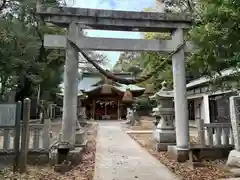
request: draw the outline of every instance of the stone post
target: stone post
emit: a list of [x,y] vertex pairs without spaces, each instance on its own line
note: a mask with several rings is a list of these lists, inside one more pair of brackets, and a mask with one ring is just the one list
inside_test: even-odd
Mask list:
[[[76,123],[77,119],[77,97],[78,83],[77,85],[78,79],[78,58],[79,54],[72,44],[70,44],[67,40],[66,57],[64,71],[64,97],[63,104],[62,135],[62,141],[67,142],[74,144],[75,140]],[[76,24],[72,22],[69,26],[67,34],[69,36],[77,36],[78,34],[78,28]]]
[[229,98],[230,102],[230,113],[232,128],[232,130],[234,138],[234,145],[235,149],[230,152],[228,158],[227,164],[228,166],[240,168],[240,96],[233,96]]
[[[187,100],[186,85],[185,65],[184,58],[184,50],[182,49],[177,53],[172,56],[173,79],[174,88],[174,92],[175,114],[176,135],[176,139],[177,147],[169,147],[169,151],[173,154],[178,161],[184,161],[188,160],[189,131],[188,112]],[[183,31],[184,30],[179,28],[174,31],[172,37],[173,43],[174,41],[174,46],[176,47],[182,44],[184,40]]]
[[43,148],[48,149],[49,149],[51,142],[50,136],[51,126],[51,119],[45,119],[44,124],[43,133],[42,137],[43,135]]
[[30,116],[31,100],[29,98],[25,98],[27,99],[24,99],[23,108],[23,118],[22,122],[23,122],[22,126],[21,135],[21,142],[19,160],[19,172],[21,173],[25,173],[27,169],[27,160],[29,145],[29,126]]

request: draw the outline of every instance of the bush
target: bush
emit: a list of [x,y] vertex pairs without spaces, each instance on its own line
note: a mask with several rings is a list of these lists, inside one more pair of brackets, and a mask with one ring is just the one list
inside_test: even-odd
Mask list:
[[136,104],[136,109],[139,110],[152,110],[152,108],[156,106],[156,105],[155,101],[149,100],[150,99],[143,97],[145,98],[141,98],[137,99]]

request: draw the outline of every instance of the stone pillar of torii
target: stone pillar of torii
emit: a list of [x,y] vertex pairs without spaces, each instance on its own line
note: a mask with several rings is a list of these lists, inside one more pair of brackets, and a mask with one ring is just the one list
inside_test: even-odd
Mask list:
[[[78,64],[79,54],[77,50],[68,42],[70,41],[66,41],[66,57],[64,71],[64,95],[63,106],[62,127],[62,141],[67,142],[71,142],[71,144],[75,144],[75,135],[77,119],[77,108],[78,86]],[[67,31],[67,35],[80,36],[79,31],[77,27],[73,24],[70,24],[70,25]]]
[[[178,150],[179,149],[185,150],[188,149],[189,135],[189,131],[188,112],[187,97],[186,84],[185,63],[184,64],[185,59],[184,50],[182,49],[177,53],[172,56],[172,65],[173,77],[174,101],[175,113],[176,121],[175,119],[176,133],[176,138]],[[184,39],[183,31],[182,29],[178,29],[173,33],[172,37],[173,41],[177,47],[178,43],[179,44],[183,43]]]

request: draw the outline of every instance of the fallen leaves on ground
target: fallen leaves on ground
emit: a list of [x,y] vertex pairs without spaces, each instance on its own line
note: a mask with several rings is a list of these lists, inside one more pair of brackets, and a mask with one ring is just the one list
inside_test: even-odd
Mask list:
[[97,125],[95,124],[91,126],[90,126],[87,133],[88,137],[88,142],[86,150],[84,154],[83,155],[82,161],[80,164],[64,174],[59,174],[61,173],[54,172],[53,167],[44,167],[28,166],[27,171],[26,173],[22,174],[14,174],[10,168],[5,169],[0,171],[0,180],[47,180],[45,179],[52,180],[92,180],[93,178],[94,169],[95,161],[96,143],[95,139],[97,134]]
[[[175,173],[179,178],[179,179],[188,180],[216,180],[218,179],[230,177],[224,169],[223,167],[226,162],[225,160],[205,161],[201,162],[204,167],[197,167],[193,169],[189,164],[188,162],[182,163],[180,163],[172,159],[168,156],[167,152],[157,152],[155,148],[155,144],[152,138],[152,134],[130,134],[131,137],[139,143],[142,147],[146,148],[149,152],[151,154],[155,157],[171,171]],[[191,137],[190,140],[193,144],[197,142],[197,138],[195,137]]]

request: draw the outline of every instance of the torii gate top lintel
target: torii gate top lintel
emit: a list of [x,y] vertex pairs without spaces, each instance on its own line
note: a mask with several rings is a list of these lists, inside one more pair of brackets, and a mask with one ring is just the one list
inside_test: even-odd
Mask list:
[[99,9],[86,9],[82,8],[62,7],[55,8],[38,6],[37,9],[37,13],[44,18],[44,21],[54,23],[59,25],[68,27],[69,24],[74,21],[77,23],[83,24],[90,27],[94,29],[107,30],[130,31],[153,32],[168,32],[178,28],[188,29],[192,22],[192,17],[188,14],[165,13],[149,12],[145,12],[123,11],[107,10]]

